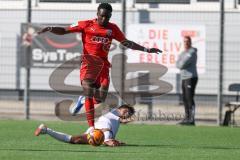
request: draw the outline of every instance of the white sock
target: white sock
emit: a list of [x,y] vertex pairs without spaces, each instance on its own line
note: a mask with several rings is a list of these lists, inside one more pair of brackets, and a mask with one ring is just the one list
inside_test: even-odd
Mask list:
[[64,142],[69,143],[72,136],[67,134],[55,131],[49,128],[47,128],[46,133],[52,137],[60,141]]

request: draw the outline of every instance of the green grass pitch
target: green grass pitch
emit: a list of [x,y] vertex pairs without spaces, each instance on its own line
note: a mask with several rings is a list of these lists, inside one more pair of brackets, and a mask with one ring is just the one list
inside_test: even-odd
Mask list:
[[[0,160],[41,160],[45,159],[52,160],[60,160],[64,159],[75,160],[152,160],[235,160],[233,159],[239,160],[240,154],[240,128],[210,127],[187,127],[177,126],[155,125],[124,125],[120,127],[119,133],[117,138],[129,144],[128,146],[111,148],[103,146],[98,147],[94,147],[87,145],[73,145],[60,142],[48,136],[43,136],[35,137],[33,133],[35,129],[41,122],[37,121],[18,121],[2,120],[0,123]],[[50,128],[71,134],[83,133],[88,126],[82,124],[69,122],[45,122]]]

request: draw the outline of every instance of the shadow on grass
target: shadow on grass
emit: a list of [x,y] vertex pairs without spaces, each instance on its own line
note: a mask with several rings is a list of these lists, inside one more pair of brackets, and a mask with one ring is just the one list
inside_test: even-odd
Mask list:
[[[127,145],[116,147],[112,147],[102,146],[99,148],[114,148],[131,147],[135,148],[134,147],[138,148],[139,147],[143,148],[152,147],[160,149],[168,148],[173,149],[200,149],[209,150],[207,149],[214,150],[239,150],[240,148],[240,147],[234,147],[216,146],[198,146],[178,145],[152,144],[125,144]],[[117,152],[113,152],[113,150],[96,150],[97,147],[96,146],[93,150],[89,149],[90,150],[82,150],[64,149],[30,149],[24,148],[26,149],[18,148],[0,148],[0,151],[18,151],[25,152],[23,151],[30,152],[61,152],[78,153],[80,152],[85,153],[107,153],[105,154],[114,153],[118,154],[121,153],[138,153],[140,152],[129,151],[131,152],[121,151],[117,150]]]
[[[107,153],[105,154],[114,153],[112,154],[117,153],[115,154],[124,153],[139,153],[137,152],[119,152],[119,149],[117,152],[113,152],[112,150],[107,151],[105,150],[100,151],[95,149],[91,150],[92,149],[86,150],[78,150],[64,149],[66,150],[60,149],[53,149],[55,150],[51,149],[30,149],[24,148],[26,149],[16,148],[0,148],[0,151],[13,151],[28,152],[63,152],[76,153],[80,153],[80,152],[84,153],[88,152],[86,153]],[[118,148],[116,147],[103,147],[106,148]]]
[[214,150],[218,149],[222,150],[220,149],[225,150],[239,150],[240,148],[240,147],[233,147],[217,146],[196,146],[180,145],[169,145],[165,144],[167,145],[163,144],[152,144],[154,145],[149,144],[145,145],[147,144],[127,144],[123,146],[132,147],[152,147],[167,148],[177,148],[188,149],[192,148],[197,149],[214,149]]
[[29,149],[25,148],[27,149],[15,148],[0,148],[0,150],[9,151],[25,151],[30,152],[28,151],[37,152],[106,152],[104,151],[100,151],[92,150],[94,151],[88,150],[63,150],[55,149],[57,150],[47,149]]

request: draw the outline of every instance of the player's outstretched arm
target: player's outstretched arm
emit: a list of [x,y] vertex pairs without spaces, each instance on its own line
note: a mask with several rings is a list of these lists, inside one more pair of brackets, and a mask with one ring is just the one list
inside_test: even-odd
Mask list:
[[50,32],[58,35],[63,35],[71,32],[66,28],[62,27],[54,27],[48,26],[50,27],[46,27],[37,32],[39,34],[41,34],[46,32]]
[[159,49],[157,48],[146,48],[132,41],[126,39],[125,41],[121,42],[122,45],[126,47],[131,49],[136,50],[142,51],[150,53],[156,53],[158,54],[163,52]]

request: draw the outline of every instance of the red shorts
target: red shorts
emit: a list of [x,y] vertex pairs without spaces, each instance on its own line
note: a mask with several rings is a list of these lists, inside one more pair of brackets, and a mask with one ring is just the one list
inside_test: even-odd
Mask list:
[[87,55],[82,57],[80,73],[80,81],[88,79],[89,80],[93,80],[95,84],[97,87],[104,86],[109,86],[110,81],[109,74],[109,69],[111,66],[109,62],[107,60],[94,56]]

